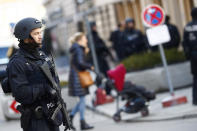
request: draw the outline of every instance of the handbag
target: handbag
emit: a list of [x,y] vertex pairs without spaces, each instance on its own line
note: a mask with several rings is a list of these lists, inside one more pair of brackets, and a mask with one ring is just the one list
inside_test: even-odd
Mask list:
[[90,76],[90,72],[86,71],[79,71],[78,74],[81,86],[83,87],[81,88],[87,88],[92,85],[94,84],[94,80],[93,82],[91,75]]

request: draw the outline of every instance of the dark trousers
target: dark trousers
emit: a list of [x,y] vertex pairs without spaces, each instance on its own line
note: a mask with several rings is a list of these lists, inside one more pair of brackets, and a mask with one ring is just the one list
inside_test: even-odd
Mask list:
[[194,75],[193,78],[193,87],[192,94],[193,104],[197,104],[197,75]]

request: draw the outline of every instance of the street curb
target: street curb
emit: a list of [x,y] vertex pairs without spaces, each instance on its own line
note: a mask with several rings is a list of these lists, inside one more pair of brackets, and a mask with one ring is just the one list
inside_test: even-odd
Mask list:
[[162,118],[158,119],[160,118],[157,119],[153,119],[141,120],[129,119],[131,120],[127,119],[129,120],[123,120],[121,121],[128,122],[134,122],[138,123],[143,122],[157,122],[168,121],[179,120],[184,119],[188,119],[197,118],[197,114],[190,114],[186,115],[178,116],[174,117]]
[[111,119],[113,119],[113,117],[112,116],[108,114],[98,110],[98,109],[95,108],[97,107],[92,107],[88,105],[86,105],[86,108],[100,115],[102,115]]
[[[144,119],[139,120],[133,119],[122,120],[122,122],[133,122],[137,123],[144,122],[154,122],[169,121],[175,120],[188,119],[197,118],[197,113],[193,113],[195,114],[189,114],[183,115],[172,117],[161,118],[155,119],[150,119],[142,120]],[[88,107],[86,108],[100,115],[102,115],[111,119],[112,119],[114,118],[110,115],[104,112],[100,111],[98,109],[97,110],[95,106],[95,108],[87,105],[86,107]]]

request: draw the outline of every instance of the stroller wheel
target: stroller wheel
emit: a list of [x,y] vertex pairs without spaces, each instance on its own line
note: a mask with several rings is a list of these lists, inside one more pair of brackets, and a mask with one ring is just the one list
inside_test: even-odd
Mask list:
[[115,114],[113,117],[113,120],[116,122],[120,122],[121,120],[121,116],[119,114]]
[[142,109],[141,112],[141,116],[144,117],[148,116],[149,114],[149,112],[148,107],[146,107]]

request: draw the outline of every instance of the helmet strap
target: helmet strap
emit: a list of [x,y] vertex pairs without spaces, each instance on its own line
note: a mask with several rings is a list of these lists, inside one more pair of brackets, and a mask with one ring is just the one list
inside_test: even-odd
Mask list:
[[40,45],[36,43],[34,39],[30,36],[29,37],[27,40],[29,41],[23,40],[19,40],[20,43],[27,43],[25,44],[29,45],[30,48],[38,48],[39,46]]

